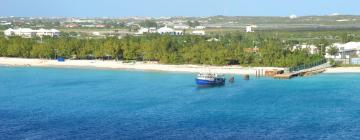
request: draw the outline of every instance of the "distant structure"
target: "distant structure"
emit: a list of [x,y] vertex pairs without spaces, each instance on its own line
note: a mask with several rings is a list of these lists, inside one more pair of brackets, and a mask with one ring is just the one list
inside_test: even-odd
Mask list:
[[99,32],[92,32],[92,35],[96,36],[100,36],[102,34]]
[[184,30],[191,28],[187,25],[174,25],[174,29],[183,30]]
[[0,21],[0,25],[4,26],[7,25],[11,25],[13,23],[5,21]]
[[60,31],[55,29],[49,29],[51,30],[43,29],[35,30],[28,28],[24,28],[14,29],[10,28],[4,31],[4,33],[5,36],[21,36],[26,38],[30,38],[36,36],[40,37],[47,36],[52,36],[50,37],[58,36],[60,35]]
[[360,42],[350,42],[348,43],[343,44],[341,43],[336,43],[332,44],[332,46],[338,48],[339,52],[334,56],[328,53],[328,51],[331,46],[326,47],[326,53],[325,58],[345,59],[348,59],[354,56],[356,57],[360,56]]
[[333,13],[328,16],[338,16],[342,14],[339,13]]
[[196,35],[205,35],[206,34],[204,30],[195,30],[191,32],[193,33],[191,34]]
[[134,34],[137,35],[142,35],[148,33],[158,33],[162,35],[168,34],[169,35],[183,35],[184,33],[184,32],[179,30],[175,30],[166,26],[158,29],[154,28],[156,27],[148,28],[142,28],[136,33]]
[[290,15],[289,17],[290,19],[294,19],[299,18],[295,15]]
[[162,35],[166,34],[173,35],[183,35],[184,34],[183,31],[175,30],[166,26],[165,27],[159,28],[157,31],[158,33]]
[[253,28],[257,26],[251,25],[246,25],[245,29],[246,27],[245,31],[248,33],[254,32],[253,29]]
[[211,38],[206,41],[211,42],[216,42],[221,41],[219,39],[215,38]]
[[68,24],[66,24],[65,27],[68,28],[75,28],[80,27],[80,25],[72,23]]
[[136,35],[142,35],[146,33],[157,33],[157,29],[154,27],[150,27],[152,28],[143,28],[139,29],[137,33],[134,34]]
[[298,50],[296,49],[303,50],[308,50],[310,54],[315,54],[319,53],[319,52],[318,48],[314,45],[306,44],[298,44],[294,46],[293,47],[293,51]]
[[197,26],[193,29],[200,30],[202,30],[206,28],[205,26]]

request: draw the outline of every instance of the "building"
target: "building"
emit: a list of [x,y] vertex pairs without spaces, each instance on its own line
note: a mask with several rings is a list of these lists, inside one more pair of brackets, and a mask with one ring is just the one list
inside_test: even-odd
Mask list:
[[221,41],[219,39],[215,38],[211,38],[206,41],[211,42],[216,42]]
[[68,28],[75,28],[80,27],[80,25],[72,23],[70,24],[66,24],[65,27]]
[[155,27],[151,27],[149,28],[143,28],[139,29],[137,33],[134,34],[136,35],[142,35],[146,33],[157,33],[157,31]]
[[94,26],[97,28],[105,28],[107,26],[104,24],[98,24]]
[[[326,47],[326,53],[325,58],[345,59],[348,59],[354,57],[360,56],[360,42],[351,42],[347,43],[344,43],[346,44],[340,43],[335,43],[330,46]],[[336,55],[332,55],[328,53],[328,51],[332,46],[337,48],[339,51]]]
[[4,26],[13,24],[11,22],[3,21],[1,21],[0,24],[0,25]]
[[36,36],[42,37],[43,36],[52,36],[50,37],[58,36],[60,35],[60,31],[55,29],[51,29],[49,30],[41,28],[42,29],[36,30],[32,30],[35,32]]
[[146,33],[149,33],[149,29],[147,28],[142,28],[140,29],[139,29],[137,33],[134,34],[136,35],[142,35]]
[[160,27],[157,31],[159,34],[164,35],[162,34],[177,35],[183,35],[184,34],[183,31],[175,30],[166,26],[161,28]]
[[195,30],[191,32],[193,33],[191,34],[196,35],[205,35],[206,34],[204,30]]
[[140,28],[137,33],[134,34],[137,35],[142,35],[148,33],[158,33],[162,35],[168,34],[169,35],[183,35],[184,33],[184,32],[179,30],[175,30],[166,26],[158,29],[154,28],[156,27],[146,28]]
[[290,19],[294,19],[299,18],[295,15],[290,15],[289,17]]
[[47,36],[52,36],[50,37],[58,36],[60,35],[60,31],[55,29],[49,29],[51,30],[43,29],[35,30],[28,28],[24,28],[14,29],[10,28],[4,31],[4,33],[5,36],[21,36],[26,38],[30,38],[36,36],[40,37]]
[[305,49],[309,51],[310,54],[315,54],[319,53],[319,51],[317,47],[315,45],[303,44],[302,45],[298,44],[298,45],[293,46],[293,51],[295,51],[297,49],[305,50]]
[[193,29],[199,30],[203,30],[207,27],[203,26],[197,26]]
[[245,30],[247,31],[245,32],[251,33],[249,32],[254,32],[253,29],[253,27],[256,27],[253,25],[247,25]]
[[187,25],[174,25],[174,29],[183,30],[184,30],[191,28]]

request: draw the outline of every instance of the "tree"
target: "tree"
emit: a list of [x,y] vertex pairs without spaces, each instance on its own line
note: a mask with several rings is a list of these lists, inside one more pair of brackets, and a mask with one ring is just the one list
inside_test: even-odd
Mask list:
[[157,23],[154,21],[150,20],[146,20],[142,22],[139,24],[143,27],[149,28],[152,27],[157,27]]
[[33,46],[31,52],[30,51],[31,57],[36,58],[48,58],[48,59],[53,57],[54,55],[52,48],[50,48],[50,47],[43,44],[37,44]]
[[339,52],[339,49],[338,48],[334,46],[330,46],[327,52],[331,55],[334,56],[335,59],[336,54],[340,53]]

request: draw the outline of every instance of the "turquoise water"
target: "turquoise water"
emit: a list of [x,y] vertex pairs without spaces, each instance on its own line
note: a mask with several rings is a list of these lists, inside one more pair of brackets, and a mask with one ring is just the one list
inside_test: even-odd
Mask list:
[[38,68],[0,67],[0,139],[335,139],[360,139],[360,74],[323,74],[315,76],[290,80],[276,80],[269,78],[263,78],[257,79],[252,76],[250,81],[243,81],[241,76],[236,77],[236,83],[216,88],[197,88],[194,82],[195,74],[154,72],[104,70],[72,69]]

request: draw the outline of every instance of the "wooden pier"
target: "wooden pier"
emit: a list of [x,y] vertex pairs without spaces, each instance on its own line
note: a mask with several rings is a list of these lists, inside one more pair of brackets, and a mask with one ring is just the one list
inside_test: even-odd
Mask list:
[[281,74],[277,74],[273,76],[274,78],[279,79],[289,79],[299,76],[308,76],[324,72],[326,68],[330,67],[332,66],[328,63],[326,63],[313,67],[310,68],[297,71],[290,72]]

